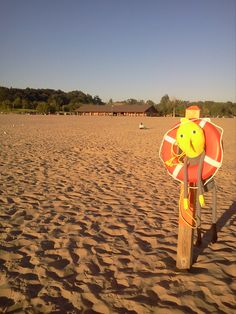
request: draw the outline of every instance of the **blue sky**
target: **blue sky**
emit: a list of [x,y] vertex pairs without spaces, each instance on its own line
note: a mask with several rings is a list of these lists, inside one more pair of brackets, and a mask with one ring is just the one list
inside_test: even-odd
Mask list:
[[24,88],[28,87],[61,89],[67,91],[76,89],[92,95],[99,95],[103,101],[133,98],[158,102],[164,94],[180,99],[195,101],[199,100],[236,101],[236,0],[230,0],[82,0],[0,0],[0,86]]

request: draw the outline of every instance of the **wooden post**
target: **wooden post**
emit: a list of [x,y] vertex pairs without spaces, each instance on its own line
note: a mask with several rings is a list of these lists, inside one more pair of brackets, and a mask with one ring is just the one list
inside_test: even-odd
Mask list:
[[[184,189],[184,185],[181,183],[180,192],[179,217],[178,239],[177,250],[177,255],[176,264],[177,268],[182,269],[190,269],[192,265],[193,253],[193,243],[194,229],[190,227],[194,225],[194,221],[191,217],[195,218],[196,196],[196,189],[189,189],[189,201],[190,207],[188,211],[184,210],[183,204],[184,192],[183,194]],[[200,118],[200,110],[197,106],[193,106],[186,109],[185,117],[190,119],[193,118]]]

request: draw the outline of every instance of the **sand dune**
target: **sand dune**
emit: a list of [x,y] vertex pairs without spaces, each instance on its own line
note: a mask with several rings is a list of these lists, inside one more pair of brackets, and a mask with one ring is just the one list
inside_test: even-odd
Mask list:
[[148,130],[138,130],[139,118],[129,117],[24,116],[16,115],[0,115],[0,167],[1,171],[0,204],[0,312],[5,313],[144,313],[234,313],[236,288],[235,244],[236,228],[235,221],[236,201],[235,197],[236,177],[235,155],[236,151],[236,119],[217,119],[213,121],[224,128],[224,162],[216,177],[218,189],[218,243],[210,243],[211,205],[211,194],[206,196],[207,206],[202,213],[204,234],[202,246],[194,249],[195,262],[191,271],[180,271],[175,268],[177,241],[179,185],[168,176],[158,157],[158,152],[163,134],[179,119],[171,118],[141,118]]

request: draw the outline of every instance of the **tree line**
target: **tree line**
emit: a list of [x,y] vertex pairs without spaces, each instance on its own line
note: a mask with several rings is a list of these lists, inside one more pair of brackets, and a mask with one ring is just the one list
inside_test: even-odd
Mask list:
[[182,100],[174,99],[171,100],[168,95],[164,95],[161,100],[157,107],[158,112],[162,116],[169,116],[167,115],[176,116],[184,116],[186,108],[193,105],[197,105],[201,110],[201,115],[205,117],[231,117],[236,116],[236,104],[229,101],[227,102],[202,101],[192,102]]
[[[38,89],[28,88],[24,89],[14,88],[0,87],[0,111],[29,112],[47,113],[66,112],[73,112],[82,105],[86,104],[97,105],[104,105],[104,103],[99,96],[92,96],[77,90],[68,92],[60,91],[62,90],[46,89]],[[166,94],[161,99],[158,104],[151,100],[143,101],[145,100],[137,100],[132,98],[121,102],[122,104],[137,105],[147,104],[156,108],[159,116],[184,116],[186,107],[193,105],[198,105],[201,110],[202,116],[217,117],[229,117],[236,116],[236,103],[229,102],[199,101],[195,103],[183,100],[172,99]],[[107,104],[113,104],[113,100],[111,98]],[[114,102],[117,104],[120,102]]]
[[60,90],[46,89],[38,89],[28,88],[24,89],[14,88],[0,87],[0,111],[15,111],[28,112],[49,113],[53,113],[62,111],[67,112],[71,112],[79,107],[84,104],[103,104],[102,100],[97,96],[92,97],[91,95],[83,93],[82,91],[74,90],[76,91],[65,92]]

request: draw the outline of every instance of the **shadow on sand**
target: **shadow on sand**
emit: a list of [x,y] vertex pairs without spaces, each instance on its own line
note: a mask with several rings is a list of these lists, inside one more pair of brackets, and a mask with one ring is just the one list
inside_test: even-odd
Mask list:
[[[211,229],[208,229],[203,235],[202,239],[202,243],[200,247],[195,247],[194,249],[193,258],[193,262],[194,264],[197,260],[198,256],[202,255],[204,251],[209,245],[211,242],[212,233]],[[217,226],[217,232],[221,231],[221,230],[226,224],[236,213],[236,202],[233,202],[231,206],[226,210],[218,220],[216,224]],[[231,225],[233,222],[232,220]]]

